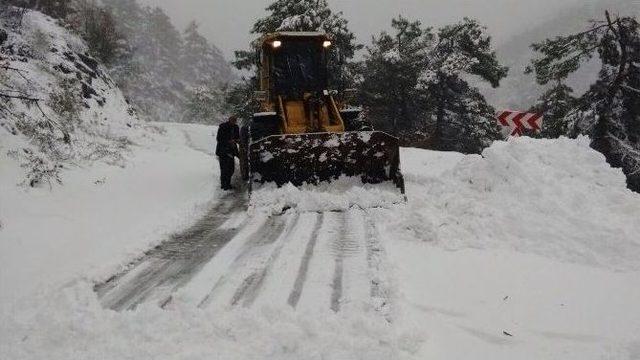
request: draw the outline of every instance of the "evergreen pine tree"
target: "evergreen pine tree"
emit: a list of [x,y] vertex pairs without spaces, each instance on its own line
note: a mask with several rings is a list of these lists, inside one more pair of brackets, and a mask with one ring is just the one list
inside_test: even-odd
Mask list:
[[361,72],[363,79],[360,85],[360,102],[368,108],[368,117],[378,129],[389,131],[396,136],[400,136],[404,139],[416,130],[425,128],[425,121],[428,117],[428,106],[425,92],[418,88],[418,82],[434,37],[430,29],[423,29],[419,21],[411,22],[402,17],[392,20],[393,35],[383,31],[378,37],[373,39],[373,44],[367,50]]
[[542,129],[538,135],[545,138],[557,138],[561,136],[573,135],[576,128],[568,116],[573,110],[577,99],[573,95],[573,89],[565,84],[561,81],[557,81],[555,85],[544,93],[531,111],[544,114],[544,120]]
[[[230,75],[224,73],[226,69],[226,62],[223,56],[218,49],[212,46],[205,37],[200,34],[198,30],[198,24],[193,20],[185,30],[183,35],[184,41],[183,53],[181,63],[183,68],[185,80],[191,83],[201,85],[214,85],[222,83]],[[225,63],[225,67],[220,66]]]
[[435,127],[433,138],[435,148],[442,150],[452,150],[468,153],[479,152],[500,136],[494,117],[495,112],[478,90],[470,86],[466,79],[471,75],[478,77],[495,87],[499,86],[499,82],[508,74],[508,68],[500,65],[491,44],[491,38],[485,33],[486,29],[476,21],[465,18],[461,23],[440,28],[433,47],[430,52],[419,84],[429,95],[431,106],[434,111]]
[[640,25],[636,19],[630,17],[612,18],[607,11],[603,20],[594,22],[586,31],[545,41],[531,46],[542,55],[533,60],[528,72],[535,72],[537,80],[542,85],[558,79],[564,80],[597,54],[602,65],[599,78],[583,96],[578,99],[573,112],[579,115],[576,120],[576,126],[592,137],[592,147],[604,154],[610,164],[615,167],[621,167],[627,176],[630,188],[640,192],[640,67]]
[[223,109],[224,95],[224,91],[216,84],[202,84],[202,85],[194,87],[187,91],[185,106],[185,110],[183,122],[193,123],[216,124],[220,122]]

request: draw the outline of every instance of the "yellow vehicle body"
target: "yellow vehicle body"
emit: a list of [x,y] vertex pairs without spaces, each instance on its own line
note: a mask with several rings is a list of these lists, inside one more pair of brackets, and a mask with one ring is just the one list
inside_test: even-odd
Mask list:
[[329,89],[329,60],[331,55],[332,41],[327,34],[314,32],[277,32],[260,38],[259,67],[259,88],[256,92],[256,99],[260,104],[260,112],[255,114],[247,129],[243,152],[246,156],[246,175],[252,184],[274,182],[281,186],[290,182],[297,186],[335,180],[343,176],[360,178],[363,183],[379,183],[391,181],[404,193],[404,183],[399,168],[399,147],[397,139],[385,133],[375,131],[361,119],[359,108],[348,107],[345,100],[349,96]]

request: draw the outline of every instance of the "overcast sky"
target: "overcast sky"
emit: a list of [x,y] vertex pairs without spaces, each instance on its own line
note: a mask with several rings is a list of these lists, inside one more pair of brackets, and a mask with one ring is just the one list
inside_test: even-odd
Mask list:
[[[524,31],[564,7],[577,3],[584,3],[593,0],[328,0],[333,9],[344,12],[345,17],[349,20],[351,28],[357,35],[361,43],[369,44],[370,36],[390,27],[391,19],[400,14],[410,18],[420,20],[423,24],[436,26],[456,21],[464,16],[476,18],[487,25],[496,42],[506,41],[510,33]],[[175,24],[182,28],[193,18],[200,24],[202,32],[224,52],[227,57],[231,58],[234,50],[246,48],[251,36],[248,31],[255,20],[265,14],[264,9],[272,0],[140,0],[145,4],[161,6],[174,20]]]

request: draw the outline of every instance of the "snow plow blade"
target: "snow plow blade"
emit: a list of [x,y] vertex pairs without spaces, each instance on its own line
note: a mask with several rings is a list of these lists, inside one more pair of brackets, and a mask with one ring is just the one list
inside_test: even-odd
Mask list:
[[252,187],[256,184],[275,183],[280,186],[290,183],[296,186],[307,184],[318,184],[322,182],[331,182],[343,176],[360,178],[363,184],[378,184],[388,182],[394,183],[401,193],[405,193],[404,179],[400,171],[399,150],[398,139],[386,133],[377,131],[366,132],[322,133],[271,136],[252,143],[249,147],[249,156]]

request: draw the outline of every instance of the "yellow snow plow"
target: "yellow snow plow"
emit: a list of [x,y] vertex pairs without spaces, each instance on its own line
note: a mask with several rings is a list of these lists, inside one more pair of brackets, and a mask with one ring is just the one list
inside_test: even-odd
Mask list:
[[242,128],[241,157],[243,174],[252,187],[257,184],[274,183],[280,186],[290,183],[296,186],[334,181],[344,176],[359,178],[364,184],[376,184],[391,182],[404,194],[404,181],[400,169],[399,144],[398,139],[383,132],[376,131],[362,118],[361,109],[349,107],[345,102],[336,99],[348,97],[328,89],[329,70],[327,64],[332,45],[331,39],[325,33],[307,32],[280,32],[267,35],[261,39],[259,90],[255,93],[262,109]]

